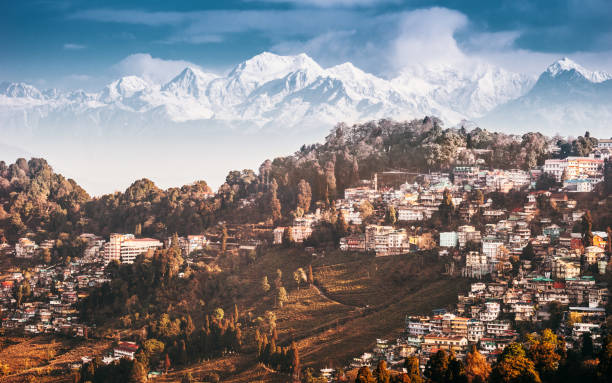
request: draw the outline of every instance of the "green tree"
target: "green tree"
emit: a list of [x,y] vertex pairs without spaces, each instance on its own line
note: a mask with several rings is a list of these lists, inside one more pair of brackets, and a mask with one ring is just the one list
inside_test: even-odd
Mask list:
[[582,336],[581,352],[583,359],[590,359],[593,357],[594,353],[594,349],[592,336],[591,335],[589,331]]
[[293,236],[293,232],[291,228],[292,227],[285,227],[283,233],[282,242],[285,247],[289,247],[293,246],[295,242]]
[[522,250],[520,258],[524,260],[533,260],[535,256],[535,252],[533,246],[531,242],[529,242]]

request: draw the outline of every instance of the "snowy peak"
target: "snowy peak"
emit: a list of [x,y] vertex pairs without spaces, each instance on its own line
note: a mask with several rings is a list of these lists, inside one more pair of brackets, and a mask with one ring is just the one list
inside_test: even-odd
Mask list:
[[293,56],[281,56],[268,52],[264,52],[236,66],[228,77],[240,78],[262,84],[274,79],[282,78],[293,72],[301,70],[319,72],[323,70],[314,60],[305,54],[301,54]]
[[199,97],[204,94],[207,84],[219,76],[213,75],[215,74],[206,73],[198,69],[187,67],[178,75],[162,87],[162,91],[169,92],[178,96],[186,96]]
[[612,79],[612,75],[602,71],[591,71],[585,68],[565,56],[564,58],[558,60],[549,66],[544,73],[553,78],[555,78],[565,73],[570,72],[578,73],[591,82],[598,83]]
[[102,94],[103,99],[110,101],[111,100],[115,100],[121,98],[128,98],[134,96],[136,93],[141,92],[148,88],[150,85],[147,81],[137,76],[125,76],[113,82],[106,87]]
[[43,94],[35,87],[26,83],[21,82],[17,83],[4,82],[0,84],[0,94],[13,98],[28,98],[32,99],[41,100],[45,98]]

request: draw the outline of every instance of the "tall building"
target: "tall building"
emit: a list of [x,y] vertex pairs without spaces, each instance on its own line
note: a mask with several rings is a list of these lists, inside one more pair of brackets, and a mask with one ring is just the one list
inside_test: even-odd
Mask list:
[[150,249],[156,249],[162,247],[162,243],[156,239],[146,238],[136,239],[133,234],[124,234],[112,233],[109,240],[104,246],[103,258],[105,264],[115,260],[124,263],[133,263],[137,256],[148,251]]
[[503,245],[502,241],[494,237],[486,237],[482,239],[482,253],[486,256],[488,263],[496,263],[500,254],[500,250]]

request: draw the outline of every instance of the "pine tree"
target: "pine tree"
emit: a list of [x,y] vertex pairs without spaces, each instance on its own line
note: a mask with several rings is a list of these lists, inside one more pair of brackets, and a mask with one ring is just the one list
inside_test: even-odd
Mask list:
[[411,356],[405,359],[404,366],[406,370],[406,374],[409,382],[414,383],[421,383],[424,381],[420,375],[419,359],[415,356]]
[[228,235],[227,227],[224,225],[223,227],[222,225],[222,229],[221,248],[221,252],[224,253],[226,252]]
[[268,281],[268,280],[267,276],[264,276],[262,280],[261,287],[264,293],[267,293],[270,289],[271,287]]
[[295,379],[299,379],[300,361],[299,356],[299,352],[297,346],[294,341],[293,343],[292,341],[291,348],[291,354],[292,358],[291,363],[291,370]]
[[297,191],[297,204],[296,209],[299,208],[305,213],[309,211],[312,198],[312,192],[310,184],[302,178],[298,184]]
[[269,200],[270,212],[273,222],[278,222],[282,217],[282,211],[281,204],[279,200],[277,195],[278,185],[275,178],[273,179],[270,186],[269,195]]
[[278,306],[282,308],[284,304],[288,300],[287,293],[285,288],[281,286],[281,287],[278,288],[277,297]]
[[313,265],[309,264],[308,271],[307,281],[311,286],[314,282],[314,278],[313,273],[312,266]]
[[371,371],[367,366],[362,366],[358,371],[357,376],[355,380],[355,383],[376,383],[376,380]]
[[390,383],[390,373],[388,369],[387,370],[387,365],[385,360],[380,360],[378,363],[377,367],[374,372],[374,375],[377,379],[377,383]]
[[391,205],[388,206],[390,207],[388,207],[385,219],[387,224],[394,225],[397,221],[397,217],[395,207]]
[[582,241],[585,248],[593,245],[592,222],[590,211],[587,210],[583,216],[581,221],[582,231]]

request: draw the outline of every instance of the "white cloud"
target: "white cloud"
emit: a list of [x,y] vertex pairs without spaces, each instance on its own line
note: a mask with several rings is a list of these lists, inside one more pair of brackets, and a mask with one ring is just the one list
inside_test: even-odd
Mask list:
[[86,48],[86,46],[84,45],[72,43],[66,43],[63,45],[63,49],[66,50],[81,50]]
[[455,32],[468,25],[468,18],[462,13],[444,8],[430,8],[404,13],[399,23],[398,35],[391,45],[392,51],[390,52],[394,69],[398,70],[406,66],[417,64],[427,65],[445,63],[455,63],[466,60],[466,56],[460,49],[454,36]]
[[198,65],[184,60],[166,60],[153,57],[147,53],[138,53],[128,56],[113,66],[112,70],[122,76],[133,75],[139,76],[150,82],[157,83],[165,83],[177,75],[184,69],[189,66],[196,68],[201,69]]
[[[73,13],[69,18],[106,22],[170,27],[167,37],[160,39],[163,44],[181,43],[200,44],[219,43],[234,38],[236,34],[253,33],[268,39],[270,44],[261,48],[284,54],[306,53],[327,66],[349,61],[367,71],[380,75],[391,77],[405,66],[414,65],[451,64],[455,65],[477,61],[491,62],[510,70],[534,74],[540,73],[546,66],[559,57],[568,55],[577,59],[583,56],[589,60],[583,64],[596,63],[599,69],[611,68],[610,52],[596,52],[592,54],[571,52],[545,53],[516,48],[516,41],[527,32],[523,29],[491,32],[472,24],[465,14],[451,9],[438,7],[402,12],[372,13],[366,6],[387,0],[266,0],[295,4],[296,8],[256,10],[215,10],[188,12],[152,12],[134,9],[95,9]],[[135,56],[120,65],[121,73],[144,73],[153,78],[167,78],[169,73],[189,63],[155,59],[149,55],[145,57]],[[609,35],[600,38],[610,39]]]

